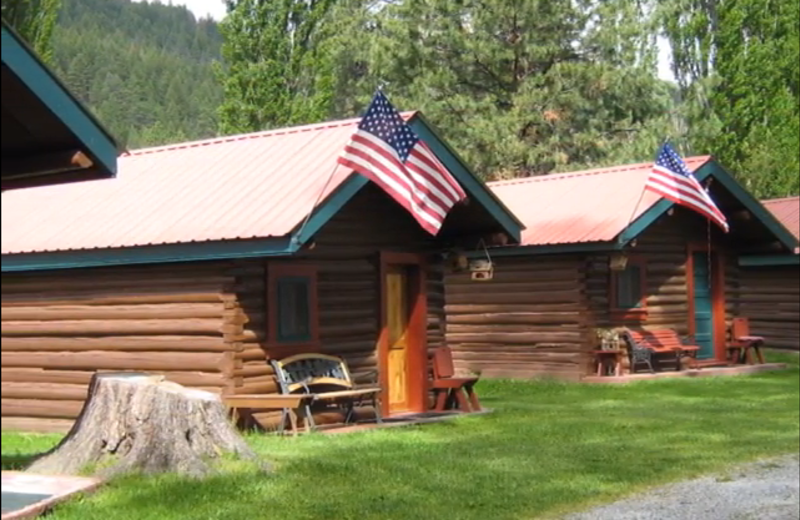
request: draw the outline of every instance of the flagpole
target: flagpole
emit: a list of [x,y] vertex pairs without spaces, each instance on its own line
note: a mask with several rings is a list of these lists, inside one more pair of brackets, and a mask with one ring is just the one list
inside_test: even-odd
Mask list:
[[[338,168],[341,164],[337,161],[327,179],[325,184],[319,193],[315,202],[311,209],[304,219],[300,227],[297,232],[293,237],[292,241],[299,244],[300,238],[314,210],[318,205],[323,195],[327,189]],[[377,86],[375,93],[382,92],[386,81],[380,80]]]
[[[647,181],[646,179],[645,184],[642,189],[640,195],[631,215],[629,218],[628,225],[633,221],[637,211],[644,197],[646,190],[646,185]],[[659,152],[669,141],[669,137],[666,137],[662,145],[659,149]],[[657,156],[656,159],[657,161]]]
[[311,217],[314,210],[318,205],[323,195],[327,189],[337,170],[340,165],[337,161],[333,168],[317,198],[301,225],[296,234],[293,235],[292,241],[299,245],[302,233]]

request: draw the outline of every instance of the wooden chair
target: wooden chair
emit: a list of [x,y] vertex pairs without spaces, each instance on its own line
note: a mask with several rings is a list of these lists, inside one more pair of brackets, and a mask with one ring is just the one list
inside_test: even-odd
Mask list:
[[750,332],[749,319],[745,317],[737,317],[732,320],[731,335],[731,341],[727,346],[729,361],[730,364],[742,363],[753,364],[752,352],[755,351],[759,363],[764,364],[765,362],[761,348],[765,342],[765,338],[758,336],[752,336]]
[[432,384],[435,400],[434,411],[444,411],[448,409],[458,408],[466,412],[481,410],[481,405],[473,388],[480,377],[455,377],[455,371],[452,358],[452,353],[450,347],[438,347],[433,354],[433,366],[434,378]]

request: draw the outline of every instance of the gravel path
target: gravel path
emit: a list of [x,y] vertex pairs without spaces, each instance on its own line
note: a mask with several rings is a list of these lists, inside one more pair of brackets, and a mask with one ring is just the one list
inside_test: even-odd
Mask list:
[[579,513],[566,516],[565,520],[798,520],[800,516],[800,455],[762,461],[738,467],[719,474],[657,488],[643,494],[638,494],[621,501]]

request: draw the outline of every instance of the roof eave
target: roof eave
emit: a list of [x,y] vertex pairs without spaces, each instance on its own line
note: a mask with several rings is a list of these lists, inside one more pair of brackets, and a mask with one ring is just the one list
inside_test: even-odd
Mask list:
[[785,254],[783,255],[760,255],[740,256],[738,262],[740,267],[763,267],[786,266],[796,266],[800,265],[800,255],[796,254]]
[[[85,153],[90,156],[95,165],[93,178],[106,178],[115,176],[117,167],[116,163],[119,150],[116,142],[109,132],[102,126],[85,106],[79,101],[72,94],[56,76],[38,57],[35,53],[4,20],[2,26],[2,62],[25,86],[32,94],[36,96],[51,113],[60,120],[81,145]],[[76,171],[63,174],[76,176]],[[85,180],[81,175],[77,175],[77,180]],[[51,180],[56,176],[50,175]]]
[[[708,160],[695,170],[694,174],[701,183],[710,177],[719,182],[761,222],[762,222],[789,251],[793,251],[797,246],[797,241],[791,233],[756,199],[735,180],[713,157],[709,156]],[[622,231],[617,239],[618,243],[623,246],[635,239],[676,204],[666,199],[661,199],[641,215]]]
[[623,249],[623,245],[613,241],[608,241],[604,242],[592,242],[538,245],[506,246],[492,247],[485,251],[471,251],[464,254],[468,258],[485,258],[487,254],[491,257],[513,257],[539,255],[575,254],[586,253],[613,252]]
[[[436,131],[424,118],[419,111],[404,113],[409,124],[431,149],[438,158],[460,183],[467,193],[483,206],[510,236],[513,242],[520,243],[523,225],[517,218],[469,168],[453,149],[440,137]],[[365,176],[354,173],[316,208],[307,222],[300,222],[294,230],[292,239],[298,248],[306,243],[315,234],[362,188],[369,182]]]
[[459,182],[468,194],[485,208],[516,244],[521,242],[521,234],[525,226],[493,192],[485,183],[481,181],[460,156],[440,135],[437,129],[419,112],[415,112],[409,120],[410,125]]
[[787,228],[752,195],[737,182],[731,174],[712,158],[704,166],[698,177],[701,182],[710,176],[720,183],[744,205],[758,220],[762,222],[789,251],[794,251],[798,246],[798,240]]
[[215,241],[157,245],[123,248],[61,251],[44,253],[6,254],[2,255],[2,272],[7,273],[118,266],[237,259],[283,256],[290,256],[298,249],[289,237],[277,237],[272,238],[232,241]]

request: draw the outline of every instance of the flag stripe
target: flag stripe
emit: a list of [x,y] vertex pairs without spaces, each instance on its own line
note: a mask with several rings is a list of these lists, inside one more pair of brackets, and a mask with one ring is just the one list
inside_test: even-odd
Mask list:
[[651,179],[646,186],[646,188],[680,205],[683,205],[700,213],[712,220],[723,228],[727,230],[727,222],[722,218],[704,202],[700,201],[696,195],[676,189],[674,185],[666,184],[662,184],[660,181]]
[[673,190],[657,187],[652,185],[648,185],[648,189],[671,201],[689,208],[692,209],[713,221],[724,229],[727,229],[727,224],[705,206],[696,204],[696,203],[677,193]]
[[349,146],[360,149],[364,153],[373,155],[385,166],[391,166],[393,178],[408,188],[418,204],[423,204],[442,217],[446,216],[446,209],[455,202],[445,201],[434,193],[429,192],[428,187],[420,177],[409,172],[407,176],[403,174],[407,169],[403,167],[395,152],[381,140],[368,133],[355,133]]
[[444,213],[442,209],[434,204],[429,200],[421,198],[408,186],[408,182],[402,172],[402,167],[395,159],[394,161],[360,142],[354,137],[353,141],[345,147],[345,154],[341,157],[349,162],[345,165],[367,176],[372,180],[377,183],[406,208],[422,225],[421,219],[430,225],[440,227]]
[[424,142],[420,141],[413,151],[411,157],[423,163],[430,174],[438,179],[440,183],[450,194],[455,202],[459,201],[466,197],[466,194],[456,180],[438,159]]
[[[667,190],[675,196],[679,196],[696,205],[703,208],[708,212],[714,215],[716,219],[725,220],[724,216],[708,198],[702,196],[697,187],[688,187],[673,176],[654,175],[647,181],[657,189]],[[703,190],[701,186],[699,190]]]
[[437,230],[444,218],[440,214],[441,210],[437,211],[430,208],[428,201],[420,200],[405,183],[399,180],[402,176],[397,167],[386,161],[382,162],[376,155],[350,145],[343,156],[346,161],[346,165],[363,174],[376,183],[413,215],[423,227],[434,226]]
[[360,172],[386,192],[415,218],[422,228],[434,234],[441,227],[441,223],[429,213],[422,210],[411,203],[411,199],[404,196],[402,190],[398,190],[392,185],[392,181],[385,183],[385,177],[380,173],[373,170],[371,162],[360,157],[347,154],[349,155],[341,157],[339,162],[355,171]]
[[423,229],[434,235],[438,233],[447,215],[454,205],[465,198],[466,194],[457,181],[391,105],[382,92],[378,91],[353,135],[338,159],[340,163],[367,177],[385,191],[414,217]]
[[660,149],[645,185],[645,189],[656,193],[666,199],[695,211],[714,222],[727,232],[730,230],[725,216],[702,185],[692,173],[678,154],[666,142]]
[[660,175],[666,181],[671,181],[685,188],[699,197],[721,218],[725,218],[721,211],[716,206],[710,196],[694,176],[688,178],[682,175],[677,175],[669,170],[655,165],[653,173],[654,178]]

